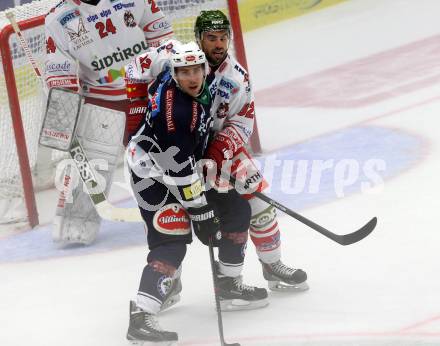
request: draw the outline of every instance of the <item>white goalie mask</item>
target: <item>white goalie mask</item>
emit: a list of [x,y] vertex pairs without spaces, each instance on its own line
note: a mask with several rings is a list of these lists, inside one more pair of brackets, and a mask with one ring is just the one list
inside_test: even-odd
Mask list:
[[176,77],[176,67],[182,67],[202,64],[204,65],[205,79],[209,71],[209,67],[206,58],[205,54],[194,41],[188,43],[173,47],[175,48],[170,59],[171,71],[172,78],[177,82]]

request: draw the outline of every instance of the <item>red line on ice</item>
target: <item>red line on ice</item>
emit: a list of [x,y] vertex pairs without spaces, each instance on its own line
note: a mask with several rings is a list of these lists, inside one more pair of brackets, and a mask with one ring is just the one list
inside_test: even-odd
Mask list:
[[440,83],[440,35],[431,37],[360,59],[332,68],[289,81],[273,87],[256,92],[256,99],[259,106],[280,107],[311,107],[334,108],[351,108],[365,106]]

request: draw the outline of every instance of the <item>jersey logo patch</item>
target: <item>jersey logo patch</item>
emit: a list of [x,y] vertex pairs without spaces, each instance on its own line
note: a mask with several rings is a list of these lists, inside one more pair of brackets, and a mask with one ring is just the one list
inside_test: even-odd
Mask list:
[[124,22],[127,27],[134,27],[138,24],[136,24],[135,19],[133,15],[130,11],[126,10],[124,14]]
[[192,184],[183,188],[182,190],[184,196],[183,196],[186,201],[190,201],[195,199],[201,195],[203,191],[202,183],[201,183],[200,179]]
[[216,113],[217,118],[221,119],[226,117],[229,113],[229,105],[228,103],[224,103],[222,102],[219,106]]
[[71,41],[75,40],[75,39],[79,38],[83,35],[87,34],[88,32],[86,29],[83,21],[82,18],[80,18],[78,24],[78,29],[79,30],[75,31],[69,28],[66,28],[68,34]]
[[192,118],[191,120],[190,131],[193,132],[196,126],[197,121],[198,117],[198,106],[197,102],[193,101],[192,106]]
[[165,297],[166,295],[170,290],[172,286],[173,281],[171,277],[167,276],[162,276],[159,280],[157,284],[157,289],[159,293],[162,297]]
[[168,132],[174,132],[176,131],[175,124],[173,118],[173,113],[174,93],[174,89],[170,89],[166,91],[165,110],[167,129]]
[[77,10],[72,10],[65,13],[63,15],[59,20],[59,23],[63,26],[64,26],[70,21],[74,19],[79,16],[80,16],[80,14],[79,10],[75,9]]
[[154,33],[166,31],[166,30],[171,29],[171,24],[163,17],[149,23],[143,27],[143,31],[149,33]]
[[155,213],[153,219],[153,224],[156,230],[163,234],[174,235],[186,235],[191,233],[190,221],[188,216],[186,212],[180,204],[175,203],[171,203],[164,206]]

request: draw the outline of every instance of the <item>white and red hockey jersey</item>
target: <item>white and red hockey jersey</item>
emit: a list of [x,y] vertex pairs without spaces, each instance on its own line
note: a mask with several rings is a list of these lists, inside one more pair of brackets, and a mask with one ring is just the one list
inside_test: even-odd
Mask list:
[[45,77],[48,87],[61,86],[59,87],[77,88],[79,83],[84,95],[107,100],[121,100],[126,98],[126,92],[124,78],[125,73],[124,66],[138,55],[147,51],[150,46],[157,46],[161,42],[173,36],[172,26],[167,20],[162,12],[153,0],[101,0],[96,6],[76,0],[63,0],[47,14],[45,21],[47,57],[45,64]]
[[226,59],[220,65],[215,71],[211,71],[207,79],[210,92],[213,98],[213,103],[211,109],[211,113],[214,118],[214,123],[213,128],[217,136],[223,136],[229,139],[229,143],[234,154],[249,141],[253,131],[255,114],[254,105],[254,97],[248,73],[232,56],[228,55]]

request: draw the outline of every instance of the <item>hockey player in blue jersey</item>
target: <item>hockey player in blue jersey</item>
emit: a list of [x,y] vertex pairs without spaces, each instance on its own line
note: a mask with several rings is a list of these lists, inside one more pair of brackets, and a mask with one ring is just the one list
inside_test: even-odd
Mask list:
[[[194,42],[182,45],[175,40],[152,52],[138,58],[126,69],[128,78],[150,82],[153,76],[155,81],[149,89],[150,99],[146,121],[129,143],[127,151],[127,159],[131,171],[132,185],[141,213],[146,225],[149,249],[147,263],[142,274],[136,300],[130,303],[130,322],[127,334],[129,340],[166,344],[178,341],[177,333],[162,330],[158,324],[157,315],[169,298],[181,289],[178,272],[186,252],[187,245],[192,241],[191,223],[198,238],[206,244],[211,236],[219,248],[218,257],[221,274],[217,279],[217,290],[224,308],[234,308],[232,301],[240,301],[240,308],[253,309],[267,305],[267,290],[243,284],[241,274],[251,215],[250,204],[233,189],[224,194],[212,189],[205,192],[203,171],[197,163],[203,158],[208,143],[212,122],[210,111],[212,100],[206,85],[207,64],[205,55]],[[171,58],[155,64],[156,57],[167,50]]]

